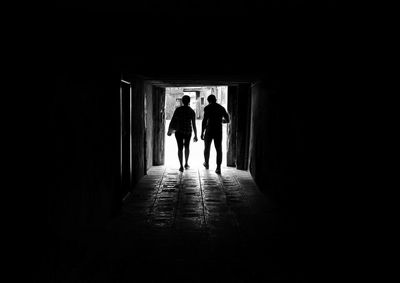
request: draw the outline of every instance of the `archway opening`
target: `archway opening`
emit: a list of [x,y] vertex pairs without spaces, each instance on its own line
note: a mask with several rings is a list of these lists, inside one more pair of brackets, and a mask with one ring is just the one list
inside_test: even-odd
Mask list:
[[[227,111],[228,99],[228,86],[201,86],[197,87],[167,87],[165,92],[166,97],[165,102],[165,163],[166,167],[174,167],[179,168],[178,149],[175,135],[167,136],[168,129],[175,109],[183,105],[181,99],[183,95],[187,95],[191,98],[189,106],[195,111],[197,133],[198,137],[198,142],[193,142],[194,134],[193,132],[191,136],[190,146],[189,165],[193,168],[202,168],[204,160],[204,141],[200,139],[202,123],[204,112],[204,107],[208,105],[207,97],[212,94],[216,95],[217,103],[221,104]],[[227,164],[226,159],[227,161],[227,124],[223,124],[222,151],[223,155],[222,164],[223,168]],[[211,147],[209,165],[211,170],[216,168],[216,152],[213,141]]]

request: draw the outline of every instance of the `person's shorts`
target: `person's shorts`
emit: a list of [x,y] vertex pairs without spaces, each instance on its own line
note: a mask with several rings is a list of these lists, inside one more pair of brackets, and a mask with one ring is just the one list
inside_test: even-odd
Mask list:
[[191,137],[191,133],[190,135],[184,135],[178,132],[176,132],[175,135],[176,141],[177,139],[178,148],[183,148],[184,145],[188,146],[190,142]]

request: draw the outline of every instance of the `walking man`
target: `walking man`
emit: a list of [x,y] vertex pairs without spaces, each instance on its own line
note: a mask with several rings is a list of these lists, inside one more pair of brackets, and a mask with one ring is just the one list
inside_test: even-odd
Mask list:
[[201,137],[205,144],[204,155],[205,162],[203,164],[207,170],[209,167],[209,162],[210,148],[212,140],[214,140],[214,145],[216,150],[217,156],[216,160],[217,166],[215,173],[221,174],[222,152],[222,123],[229,123],[230,121],[229,116],[224,107],[217,103],[215,95],[209,95],[207,99],[209,103],[204,109],[204,117],[202,122]]

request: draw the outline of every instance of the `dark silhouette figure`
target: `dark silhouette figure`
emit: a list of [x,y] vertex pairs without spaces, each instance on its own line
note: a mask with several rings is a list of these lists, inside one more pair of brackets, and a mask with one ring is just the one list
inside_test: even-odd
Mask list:
[[209,95],[207,99],[209,103],[204,109],[204,117],[202,122],[201,139],[205,142],[204,157],[205,161],[203,164],[207,170],[209,167],[209,162],[210,148],[212,140],[214,140],[214,144],[217,154],[216,162],[217,164],[217,168],[215,172],[219,175],[221,173],[222,153],[222,123],[230,123],[229,116],[224,107],[217,103],[215,95]]
[[196,126],[195,113],[193,109],[189,106],[190,98],[188,95],[183,95],[182,100],[183,106],[179,107],[175,110],[172,118],[170,123],[167,135],[170,136],[173,132],[175,135],[178,147],[178,156],[180,164],[179,171],[183,172],[184,169],[183,164],[182,155],[183,147],[185,147],[185,169],[189,169],[190,167],[188,164],[189,155],[190,151],[189,149],[190,141],[192,133],[192,125],[195,135],[194,142],[197,142],[197,130]]

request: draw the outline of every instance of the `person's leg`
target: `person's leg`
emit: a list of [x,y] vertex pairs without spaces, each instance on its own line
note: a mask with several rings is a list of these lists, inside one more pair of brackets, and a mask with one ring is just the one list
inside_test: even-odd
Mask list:
[[175,135],[178,147],[178,158],[180,163],[180,167],[179,171],[183,171],[183,164],[182,160],[183,154],[183,138],[179,133],[175,133]]
[[222,134],[221,136],[217,135],[219,136],[214,137],[214,144],[216,151],[217,155],[216,160],[217,166],[216,173],[221,173],[222,154]]
[[212,138],[206,135],[204,138],[204,146],[205,144],[204,153],[204,157],[205,161],[203,165],[208,169],[209,163],[210,148],[211,146]]
[[191,135],[184,137],[184,141],[185,155],[185,169],[189,169],[188,161],[190,152],[190,143]]

